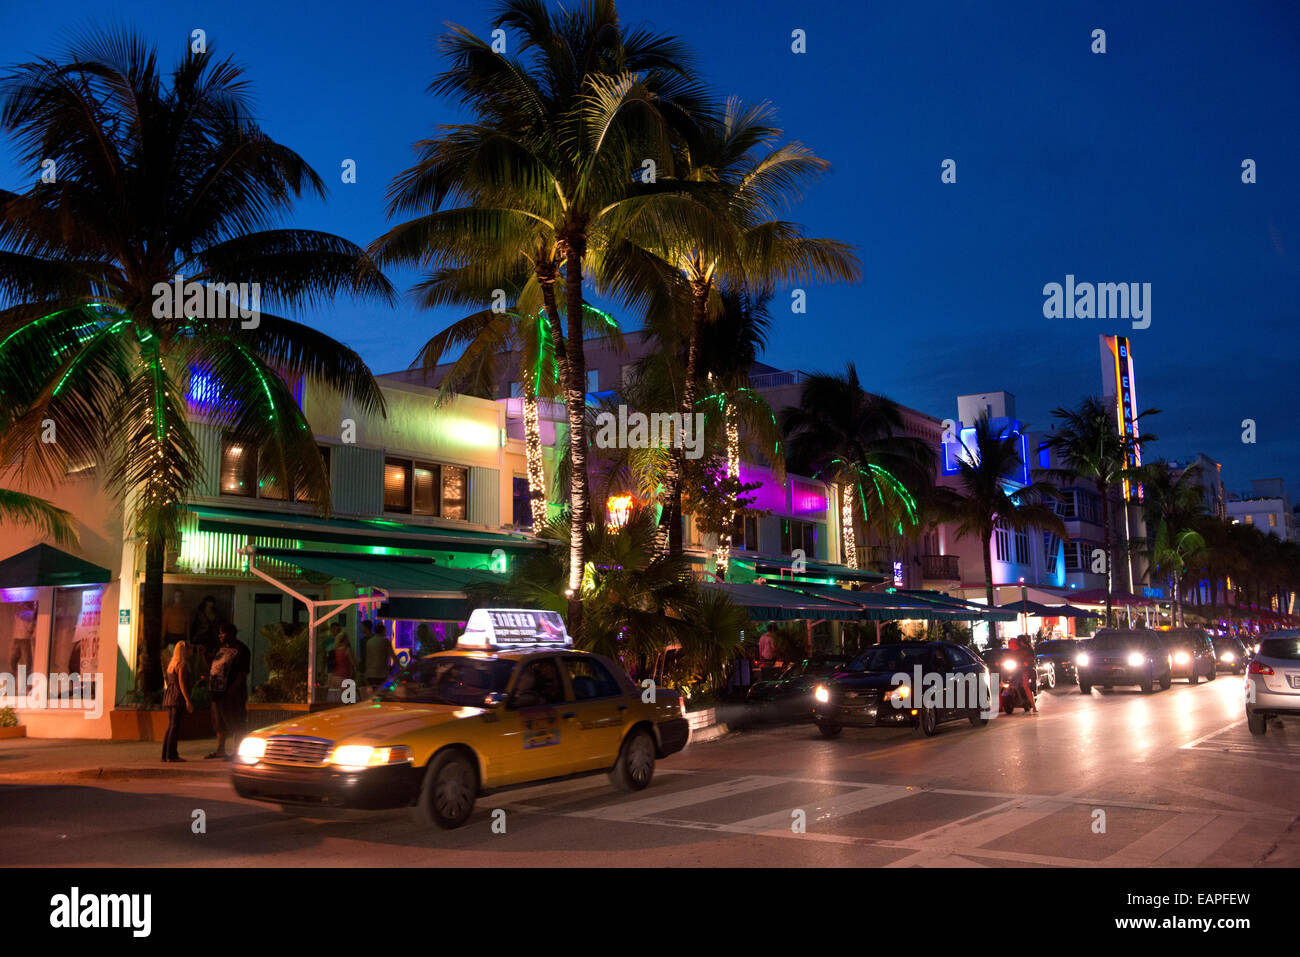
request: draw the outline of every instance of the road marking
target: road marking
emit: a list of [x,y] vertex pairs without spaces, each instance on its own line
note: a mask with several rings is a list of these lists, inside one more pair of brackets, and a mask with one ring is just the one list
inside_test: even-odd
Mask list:
[[1176,815],[1107,857],[1102,862],[1108,866],[1138,867],[1150,864],[1163,855],[1177,849],[1214,820],[1215,815],[1187,813]]
[[1154,863],[1160,866],[1194,866],[1206,861],[1248,824],[1248,820],[1221,815],[1186,840],[1158,858]]
[[[900,786],[878,785],[868,785],[850,793],[833,797],[824,803],[806,809],[808,830],[838,818],[877,806],[890,803],[920,793]],[[792,808],[734,822],[730,827],[743,832],[759,833],[790,830],[793,821]]]
[[595,809],[573,811],[571,816],[618,821],[631,821],[678,808],[699,804],[788,783],[785,778],[754,775],[677,792],[628,801]]
[[1006,835],[1036,822],[1070,806],[1070,800],[1040,799],[1027,801],[1008,802],[1000,807],[934,829],[921,835],[915,835],[908,839],[909,843],[929,847],[960,847],[963,852],[980,847]]
[[1180,749],[1191,749],[1195,748],[1202,743],[1231,729],[1247,723],[1245,719],[1241,719],[1210,733],[1179,746]]

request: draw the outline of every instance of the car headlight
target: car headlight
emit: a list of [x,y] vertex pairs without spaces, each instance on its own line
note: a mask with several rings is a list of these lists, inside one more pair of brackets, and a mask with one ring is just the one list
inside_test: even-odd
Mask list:
[[1127,659],[1127,662],[1130,667],[1139,667],[1145,663],[1146,659],[1141,653],[1134,652],[1129,655]]
[[814,692],[814,697],[817,702],[822,703],[829,703],[829,691],[825,686],[819,685]]
[[1081,653],[1076,656],[1076,664],[1079,666],[1087,666],[1089,662],[1089,656],[1085,653]]
[[906,699],[910,696],[910,687],[906,685],[901,685],[885,693],[884,700],[894,702],[899,706]]
[[246,737],[240,743],[237,750],[237,757],[242,763],[255,764],[265,755],[267,743],[265,739],[253,737]]
[[336,747],[330,756],[329,763],[344,769],[353,770],[385,765],[409,762],[413,760],[411,749],[405,746],[381,747],[377,748],[369,746],[354,745]]
[[1174,658],[1175,663],[1182,665],[1182,664],[1186,664],[1190,661],[1190,657],[1187,652],[1180,651],[1175,653]]
[[1228,663],[1235,661],[1235,655],[1231,652],[1227,652],[1222,656],[1222,660]]

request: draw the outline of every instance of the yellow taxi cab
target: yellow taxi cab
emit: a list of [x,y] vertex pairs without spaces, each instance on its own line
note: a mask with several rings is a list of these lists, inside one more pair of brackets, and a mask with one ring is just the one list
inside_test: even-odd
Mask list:
[[363,809],[413,807],[420,821],[444,828],[457,828],[469,818],[478,795],[555,778],[607,772],[614,787],[639,791],[650,784],[656,760],[684,749],[690,736],[683,700],[675,691],[637,686],[614,660],[573,648],[561,617],[555,612],[518,609],[479,609],[472,612],[456,649],[414,659],[384,684],[372,700],[318,712],[259,729],[241,740],[231,777],[240,796],[285,805],[317,805]]

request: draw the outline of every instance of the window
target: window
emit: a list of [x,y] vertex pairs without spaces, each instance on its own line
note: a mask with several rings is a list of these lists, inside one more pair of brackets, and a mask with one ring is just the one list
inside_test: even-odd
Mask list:
[[1048,575],[1055,575],[1057,568],[1057,550],[1060,540],[1056,534],[1051,532],[1044,532],[1044,546],[1045,570]]
[[1277,517],[1276,513],[1269,513],[1268,518],[1268,523],[1270,528],[1276,528],[1277,524]]
[[465,520],[467,505],[467,468],[392,458],[386,458],[384,470],[384,511],[388,512]]
[[251,497],[256,497],[256,483],[257,463],[255,451],[226,436],[223,440],[221,461],[220,484],[220,494]]
[[[220,473],[220,494],[280,501],[286,501],[289,496],[278,480],[272,476],[259,477],[259,460],[255,449],[225,434],[222,441]],[[324,469],[327,480],[330,475],[330,446],[317,446],[324,461]],[[299,502],[312,501],[305,488],[295,487],[292,500]]]
[[589,393],[599,392],[599,375],[597,369],[588,369],[586,372],[587,383],[586,390]]
[[817,553],[817,525],[813,523],[803,522],[787,519],[781,519],[782,537],[781,545],[783,554],[791,554],[795,548],[803,549],[806,557],[815,557]]
[[1245,517],[1245,521],[1247,525],[1254,525],[1253,515],[1247,514]]
[[1026,532],[1017,530],[1014,534],[1016,564],[1024,566],[1030,564],[1030,559],[1029,540]]
[[579,701],[620,696],[622,690],[617,682],[600,662],[592,658],[580,657],[564,658],[573,689],[575,700]]
[[751,515],[736,515],[735,526],[733,530],[731,545],[733,549],[758,551],[758,517]]
[[[90,587],[59,588],[55,591],[53,624],[50,649],[47,694],[50,699],[94,699],[96,692],[92,676],[98,670],[101,612],[104,585],[95,585]],[[82,684],[83,673],[89,680],[87,684]]]
[[527,477],[514,476],[512,483],[512,517],[513,525],[520,528],[530,528],[533,522],[530,491]]
[[994,535],[995,555],[997,560],[1003,562],[1009,561],[1009,545],[1008,528],[1002,520],[999,519],[995,521]]
[[[523,666],[512,690],[509,704],[510,708],[525,708],[548,704],[562,703],[565,699],[563,687],[555,660],[551,658],[545,658],[528,662]],[[525,740],[525,747],[529,746]]]

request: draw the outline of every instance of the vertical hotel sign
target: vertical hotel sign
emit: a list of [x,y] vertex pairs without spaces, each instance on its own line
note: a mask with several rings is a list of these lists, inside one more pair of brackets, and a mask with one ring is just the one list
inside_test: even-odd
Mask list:
[[[1126,460],[1128,468],[1135,468],[1141,465],[1140,447],[1135,443],[1139,436],[1134,372],[1130,344],[1127,336],[1102,336],[1103,355],[1106,360],[1107,386],[1112,386],[1110,379],[1113,375],[1113,391],[1116,404],[1116,418],[1119,435],[1127,447]],[[1135,498],[1140,502],[1143,497],[1141,485],[1123,479],[1124,500],[1131,501]]]

